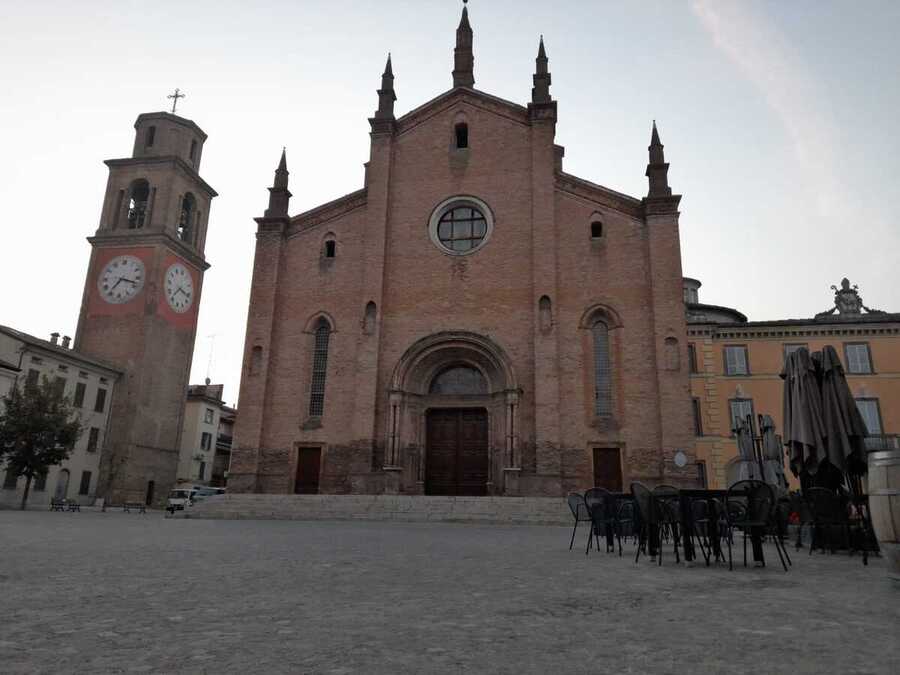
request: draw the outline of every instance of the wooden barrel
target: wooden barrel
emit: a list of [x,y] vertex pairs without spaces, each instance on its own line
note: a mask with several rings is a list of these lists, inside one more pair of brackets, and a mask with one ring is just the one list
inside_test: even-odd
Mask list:
[[873,527],[883,555],[888,562],[888,575],[900,584],[900,449],[869,452],[868,458],[868,483],[869,504]]

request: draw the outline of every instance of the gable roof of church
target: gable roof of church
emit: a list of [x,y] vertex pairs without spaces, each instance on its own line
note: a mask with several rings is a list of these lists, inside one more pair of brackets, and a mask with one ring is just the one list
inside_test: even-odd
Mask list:
[[528,111],[526,107],[504,99],[473,88],[456,87],[444,92],[403,115],[397,121],[398,133],[402,134],[447,109],[461,100],[490,112],[498,114],[523,124],[529,124]]

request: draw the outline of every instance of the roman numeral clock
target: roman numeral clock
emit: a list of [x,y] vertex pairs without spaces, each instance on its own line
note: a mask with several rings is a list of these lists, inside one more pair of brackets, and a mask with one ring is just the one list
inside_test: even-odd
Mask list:
[[136,135],[131,158],[108,160],[109,176],[98,230],[88,240],[92,246],[75,344],[77,350],[118,368],[122,374],[114,386],[109,430],[102,450],[98,494],[113,504],[128,501],[161,504],[175,480],[185,400],[194,344],[203,273],[209,266],[204,257],[210,203],[217,194],[197,173],[206,135],[194,122],[168,112],[141,114],[135,123]]

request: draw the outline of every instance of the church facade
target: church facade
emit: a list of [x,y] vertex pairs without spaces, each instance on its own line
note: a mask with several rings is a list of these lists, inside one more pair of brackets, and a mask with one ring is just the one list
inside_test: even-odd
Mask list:
[[237,423],[228,484],[231,492],[294,493],[389,493],[459,495],[555,495],[597,484],[625,490],[630,482],[694,484],[693,430],[678,220],[679,197],[669,188],[662,144],[654,124],[649,150],[648,195],[636,199],[563,171],[563,148],[554,143],[557,115],[544,43],[540,41],[530,102],[523,107],[474,88],[473,34],[465,8],[457,33],[452,88],[399,118],[394,115],[394,78],[389,57],[371,123],[371,149],[362,189],[298,215],[289,215],[290,191],[286,157],[282,154],[265,214],[256,220],[258,227]]

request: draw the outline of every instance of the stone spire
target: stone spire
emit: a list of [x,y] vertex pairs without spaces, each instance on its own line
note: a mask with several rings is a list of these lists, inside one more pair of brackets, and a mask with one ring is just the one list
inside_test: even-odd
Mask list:
[[651,143],[648,147],[649,153],[649,162],[645,174],[649,180],[649,187],[648,198],[668,197],[672,196],[672,191],[668,184],[667,174],[669,166],[665,161],[663,148],[654,119],[652,130]]
[[288,178],[289,174],[286,163],[286,149],[283,150],[280,161],[276,170],[273,187],[269,188],[269,204],[264,214],[265,218],[284,218],[288,217],[288,210],[289,200],[292,195],[288,188]]
[[[472,48],[473,44],[473,32],[468,19],[467,7],[464,6],[460,23],[456,32],[456,45],[454,55],[453,87],[474,88],[474,57]],[[463,0],[465,4],[468,0]]]
[[384,72],[382,75],[381,87],[378,91],[379,102],[378,107],[374,117],[380,120],[385,119],[390,120],[394,120],[394,103],[397,97],[394,90],[393,83],[394,78],[392,68],[391,56],[389,52]]
[[538,104],[545,103],[549,103],[552,101],[549,89],[551,82],[551,76],[548,70],[548,59],[546,54],[543,39],[541,35],[538,53],[536,60],[536,70],[533,76],[532,103]]

